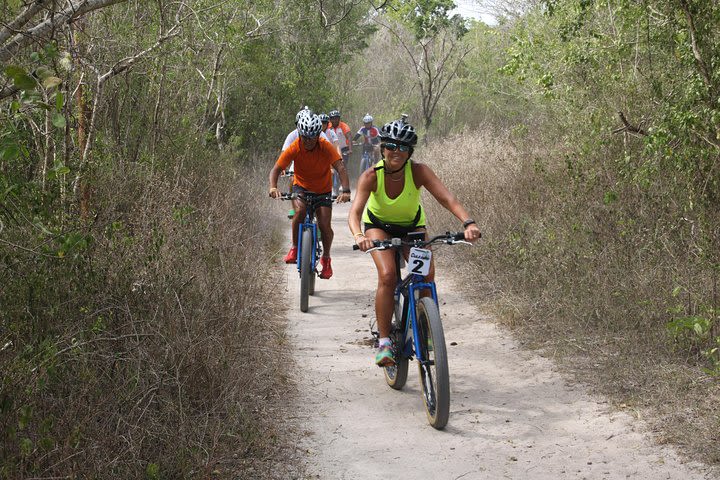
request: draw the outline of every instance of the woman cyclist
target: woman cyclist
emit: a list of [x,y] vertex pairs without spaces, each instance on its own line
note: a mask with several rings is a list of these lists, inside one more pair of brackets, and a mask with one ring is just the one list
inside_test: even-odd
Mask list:
[[[380,134],[382,159],[360,176],[355,197],[350,209],[348,224],[357,244],[363,252],[373,247],[373,240],[384,240],[396,237],[402,238],[412,231],[426,232],[425,213],[420,203],[420,188],[425,187],[439,203],[457,217],[462,223],[466,240],[475,242],[480,236],[480,231],[466,210],[428,166],[410,160],[417,142],[417,135],[412,125],[396,120],[383,125]],[[395,363],[389,337],[394,306],[394,289],[397,283],[393,250],[376,250],[371,253],[378,275],[378,284],[375,300],[375,311],[380,340],[375,360],[377,365],[384,367]],[[434,280],[434,265],[431,260],[430,274],[425,277],[428,282]]]

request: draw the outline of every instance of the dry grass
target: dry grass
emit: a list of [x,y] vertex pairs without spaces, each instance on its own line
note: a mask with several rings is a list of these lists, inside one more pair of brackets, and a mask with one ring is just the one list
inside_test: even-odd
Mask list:
[[[702,370],[709,365],[698,353],[701,348],[670,336],[665,325],[672,317],[668,310],[678,307],[684,315],[700,314],[704,305],[713,304],[716,279],[707,260],[698,255],[699,223],[678,212],[668,199],[671,185],[658,184],[653,194],[631,190],[619,192],[620,201],[604,202],[604,195],[614,183],[600,167],[580,171],[568,168],[571,152],[551,145],[481,131],[468,132],[418,152],[418,158],[428,163],[474,215],[484,235],[479,248],[449,250],[450,264],[475,281],[467,283],[467,296],[491,311],[527,346],[555,359],[566,373],[645,421],[659,442],[677,445],[688,458],[720,465],[720,420],[716,407],[720,397],[720,382]],[[432,201],[426,201],[434,230],[457,229],[457,223]],[[680,285],[683,293],[674,297],[672,291]],[[609,146],[603,155],[615,154]]]
[[[229,168],[216,163],[211,170],[179,171],[174,178],[149,175],[136,166],[96,180],[97,217],[87,233],[94,239],[88,248],[61,259],[15,253],[12,266],[4,255],[6,269],[26,273],[10,282],[6,275],[1,299],[7,305],[21,304],[19,310],[0,312],[0,367],[3,373],[0,389],[0,478],[243,478],[249,471],[254,478],[288,478],[284,459],[293,453],[280,409],[294,388],[288,373],[282,310],[278,305],[279,280],[270,264],[277,246],[273,233],[277,226],[265,211],[264,172],[236,174]],[[27,288],[45,292],[28,301],[30,314],[20,311]],[[29,227],[21,224],[12,233],[19,244]]]

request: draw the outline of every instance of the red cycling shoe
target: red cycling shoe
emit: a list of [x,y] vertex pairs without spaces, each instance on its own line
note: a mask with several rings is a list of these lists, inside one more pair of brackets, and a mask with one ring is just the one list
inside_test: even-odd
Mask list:
[[294,247],[291,247],[288,253],[283,259],[285,263],[289,264],[296,263],[297,261],[297,254],[298,250],[296,246],[292,246]]
[[320,258],[320,263],[322,267],[322,270],[318,276],[322,279],[330,279],[333,274],[330,257],[324,257],[324,256]]

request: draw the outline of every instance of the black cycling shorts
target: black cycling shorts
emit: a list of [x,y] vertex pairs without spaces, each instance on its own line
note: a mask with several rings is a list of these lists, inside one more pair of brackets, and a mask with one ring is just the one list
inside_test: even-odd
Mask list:
[[380,229],[387,233],[391,238],[404,238],[410,233],[415,231],[419,229],[425,229],[425,225],[409,226],[405,226],[390,224],[385,224],[381,226],[375,224],[369,223],[364,223],[364,229],[366,232],[371,229]]
[[328,207],[332,208],[333,202],[331,198],[331,192],[321,193],[310,192],[304,188],[298,185],[293,184],[292,189],[292,193],[298,194],[299,196],[305,193],[311,193],[317,195],[328,195],[327,199],[320,201],[316,203],[316,207]]

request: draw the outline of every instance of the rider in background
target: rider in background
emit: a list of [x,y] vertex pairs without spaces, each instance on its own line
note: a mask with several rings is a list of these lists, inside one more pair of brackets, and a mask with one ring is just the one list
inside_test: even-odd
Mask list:
[[339,153],[341,154],[340,142],[338,137],[336,133],[329,125],[330,122],[328,114],[322,113],[318,115],[318,116],[322,123],[323,132],[328,140],[337,148]]
[[[409,124],[396,120],[383,125],[380,133],[382,158],[375,166],[362,173],[359,179],[355,198],[350,208],[348,224],[357,244],[362,251],[366,251],[374,246],[372,240],[386,240],[394,237],[403,238],[412,231],[423,231],[427,240],[425,212],[420,203],[420,189],[424,187],[444,207],[456,216],[462,223],[466,240],[475,242],[480,236],[480,232],[474,221],[456,198],[428,166],[410,160],[417,142],[416,130]],[[389,366],[395,363],[389,336],[394,305],[394,290],[397,282],[393,251],[389,249],[371,252],[378,276],[378,285],[375,298],[375,310],[380,339],[375,361],[378,366]],[[434,280],[434,263],[432,259],[430,273],[424,278],[429,282]],[[407,260],[407,248],[404,254]]]
[[[291,162],[295,161],[295,169],[293,181],[292,192],[298,194],[298,198],[293,200],[295,211],[291,225],[292,245],[288,253],[284,258],[285,263],[293,263],[297,262],[298,227],[305,217],[306,208],[303,196],[305,192],[328,196],[332,190],[331,167],[338,171],[342,185],[342,192],[337,199],[338,203],[349,202],[350,196],[349,179],[343,162],[335,146],[323,138],[319,138],[322,131],[322,123],[316,115],[304,115],[299,118],[297,128],[300,136],[286,150],[282,152],[270,172],[269,177],[270,186],[269,195],[273,198],[280,198],[281,194],[277,187],[277,182],[281,171],[287,168]],[[319,276],[323,279],[329,279],[332,275],[330,252],[334,233],[331,227],[332,209],[332,200],[328,199],[317,207],[317,218],[323,246],[323,255],[320,260],[322,270]]]
[[348,125],[340,120],[341,116],[339,110],[333,110],[329,112],[330,127],[337,135],[342,155],[346,168],[348,167],[349,158],[352,153],[351,131]]
[[[333,129],[329,127],[329,117],[326,113],[322,113],[318,115],[322,123],[322,128],[328,139],[332,144],[336,146],[338,153],[342,155],[341,149],[339,144],[339,140],[336,133]],[[332,191],[333,195],[337,195],[339,191],[340,185],[340,180],[337,171],[333,170],[333,187]]]
[[374,164],[380,159],[379,143],[380,145],[379,129],[373,125],[373,117],[368,113],[362,119],[364,126],[360,128],[351,141],[356,142],[362,135],[363,139],[363,153],[370,152]]

